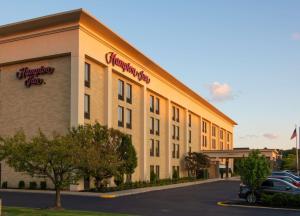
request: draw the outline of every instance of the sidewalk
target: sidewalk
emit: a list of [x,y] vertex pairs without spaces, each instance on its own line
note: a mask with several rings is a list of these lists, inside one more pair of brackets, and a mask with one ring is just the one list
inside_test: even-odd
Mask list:
[[[212,179],[202,180],[191,182],[181,183],[168,185],[160,186],[147,187],[143,188],[131,189],[119,191],[105,193],[89,192],[84,192],[62,191],[61,193],[62,195],[66,195],[85,196],[95,197],[108,198],[114,198],[118,197],[131,195],[143,193],[154,191],[164,190],[177,188],[195,185],[203,184],[221,181],[232,180],[238,181],[240,177],[231,177],[233,178],[223,179],[218,178],[216,179]],[[55,191],[39,190],[34,190],[12,189],[0,189],[0,192],[10,192],[29,193],[50,194],[55,194]]]

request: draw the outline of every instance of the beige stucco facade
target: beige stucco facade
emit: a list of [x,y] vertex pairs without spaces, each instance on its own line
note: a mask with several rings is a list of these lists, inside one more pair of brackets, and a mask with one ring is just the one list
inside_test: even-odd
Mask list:
[[[171,178],[173,170],[179,168],[180,176],[188,175],[182,165],[182,158],[190,151],[233,149],[233,130],[235,122],[179,81],[93,17],[81,9],[53,15],[0,27],[0,135],[4,136],[12,134],[19,128],[23,128],[30,137],[40,128],[49,135],[54,131],[65,132],[69,127],[81,124],[98,122],[107,126],[116,128],[131,135],[138,157],[138,166],[133,176],[133,180],[150,180],[150,169],[158,170],[160,178]],[[44,74],[39,76],[46,83],[41,85],[33,85],[28,89],[24,84],[24,79],[20,80],[16,78],[16,72],[22,68],[36,69],[44,66],[56,69],[52,74]],[[1,181],[7,181],[10,187],[16,187],[19,180],[30,181],[30,178],[13,171],[2,161]],[[90,86],[85,86],[85,67],[88,63],[90,70]],[[89,118],[85,114],[85,95],[89,95]],[[107,60],[112,51],[119,60],[113,64]],[[119,81],[124,82],[123,99],[119,98]],[[131,86],[131,101],[127,102],[127,84]],[[119,121],[119,109],[123,109],[123,127]],[[130,126],[126,125],[129,110],[131,114]],[[154,101],[154,110],[150,110],[152,97]],[[82,182],[74,189],[83,189]],[[130,64],[131,69],[126,68],[123,64]],[[220,138],[220,131],[223,131],[223,139]],[[151,149],[154,141],[154,155]],[[217,131],[212,136],[212,130]]]

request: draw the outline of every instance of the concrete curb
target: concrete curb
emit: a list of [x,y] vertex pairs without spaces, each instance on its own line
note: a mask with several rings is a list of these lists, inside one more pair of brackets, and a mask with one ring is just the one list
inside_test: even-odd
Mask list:
[[300,212],[300,209],[284,208],[269,207],[263,206],[254,206],[244,205],[230,204],[224,203],[227,201],[221,201],[223,202],[218,202],[217,205],[224,207],[235,207],[246,208],[263,209],[278,210],[291,211],[295,211]]
[[[62,191],[61,194],[64,195],[87,196],[92,197],[98,197],[108,199],[116,198],[117,197],[126,196],[144,193],[148,192],[172,189],[190,186],[203,184],[216,182],[221,181],[230,180],[237,180],[236,178],[222,179],[217,178],[219,179],[213,179],[203,180],[191,182],[181,183],[168,185],[160,186],[147,187],[143,188],[132,189],[120,191],[104,193],[90,192],[82,192]],[[49,194],[55,194],[55,191],[39,190],[34,190],[12,189],[0,189],[0,192],[9,192],[28,193]]]

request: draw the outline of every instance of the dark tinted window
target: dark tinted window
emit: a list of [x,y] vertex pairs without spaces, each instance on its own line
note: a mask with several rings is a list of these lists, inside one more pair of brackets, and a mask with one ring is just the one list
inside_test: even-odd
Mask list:
[[273,183],[274,185],[274,189],[285,191],[286,189],[289,185],[283,182],[279,181],[274,181]]
[[273,182],[271,180],[267,180],[261,184],[263,185],[261,186],[266,187],[273,187]]

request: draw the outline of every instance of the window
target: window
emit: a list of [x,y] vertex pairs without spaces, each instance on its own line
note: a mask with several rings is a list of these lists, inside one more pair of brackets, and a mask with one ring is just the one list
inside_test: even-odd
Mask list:
[[215,137],[216,135],[216,127],[214,125],[212,128],[212,136]]
[[150,134],[154,134],[154,118],[152,117],[150,117]]
[[172,138],[175,139],[176,137],[176,126],[174,125],[172,125],[173,129]]
[[155,153],[156,151],[156,156],[159,157],[160,155],[160,141],[158,140],[156,140],[156,148]]
[[207,147],[207,137],[206,136],[202,136],[202,145],[205,147]]
[[286,191],[287,186],[289,186],[287,183],[279,181],[273,181],[274,186],[273,186],[275,190]]
[[221,128],[220,133],[220,139],[223,139],[223,130]]
[[176,144],[173,144],[172,157],[173,158],[175,158],[176,152]]
[[188,120],[188,124],[190,128],[191,126],[191,114],[189,114]]
[[160,123],[159,119],[155,119],[156,125],[156,135],[159,135],[160,133]]
[[176,154],[176,158],[180,159],[179,158],[180,154],[179,144],[176,145],[177,149]]
[[84,101],[84,116],[86,119],[90,119],[90,95],[85,94]]
[[130,129],[132,128],[132,110],[130,109],[126,109],[126,127]]
[[159,114],[160,112],[160,102],[159,98],[156,98],[155,102],[156,100],[156,106],[155,110],[156,114]]
[[158,179],[159,179],[160,173],[160,169],[159,165],[156,165],[156,172],[155,173]]
[[231,134],[227,133],[227,142],[230,142],[230,135]]
[[150,95],[150,112],[154,112],[154,96]]
[[175,121],[175,114],[176,116],[175,112],[175,108],[176,107],[172,106],[172,120]]
[[177,108],[176,111],[176,121],[179,122],[179,108]]
[[126,86],[126,102],[131,104],[132,102],[132,85],[127,83]]
[[90,87],[90,64],[89,64],[85,62],[85,71],[84,75],[86,75],[84,77],[85,81],[85,85],[86,87]]
[[176,127],[177,131],[176,129],[177,133],[177,135],[176,139],[179,140],[180,135],[180,131],[179,126]]
[[122,80],[118,80],[118,99],[120,100],[124,100],[124,82]]
[[120,127],[124,127],[124,108],[120,106],[118,106],[118,126]]
[[154,155],[154,141],[152,138],[150,141],[150,156],[153,157]]
[[173,173],[173,177],[175,173],[176,171],[177,173],[177,177],[179,177],[179,166],[174,166],[172,167]]
[[191,138],[192,140],[191,135],[192,137],[191,133],[191,130],[189,130],[189,143],[191,143]]
[[220,149],[223,150],[224,149],[222,140],[220,143]]
[[193,152],[192,151],[192,147],[190,145],[189,147],[189,153]]
[[154,166],[152,165],[150,165],[150,176],[151,178],[152,174],[155,174],[154,170]]
[[202,132],[205,133],[207,132],[207,124],[204,120],[202,123]]
[[214,139],[212,139],[212,148],[215,149],[216,147],[216,140]]

